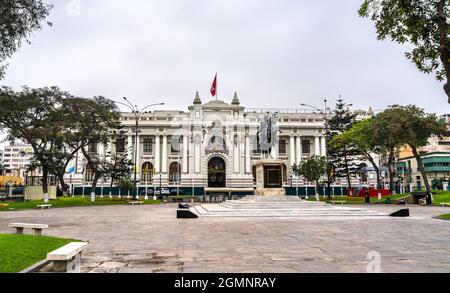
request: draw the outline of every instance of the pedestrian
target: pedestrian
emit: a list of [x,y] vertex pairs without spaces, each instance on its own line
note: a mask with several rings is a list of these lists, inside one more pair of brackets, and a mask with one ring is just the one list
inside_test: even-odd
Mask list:
[[370,204],[370,194],[369,189],[365,189],[365,200],[366,204]]

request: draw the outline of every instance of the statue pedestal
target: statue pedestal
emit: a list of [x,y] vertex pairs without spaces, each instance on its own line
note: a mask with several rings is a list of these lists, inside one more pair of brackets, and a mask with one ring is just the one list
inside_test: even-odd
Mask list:
[[255,191],[255,195],[266,196],[285,196],[286,194],[285,190],[283,187],[283,171],[284,161],[278,160],[269,159],[267,160],[261,160],[256,162],[256,175],[257,187]]

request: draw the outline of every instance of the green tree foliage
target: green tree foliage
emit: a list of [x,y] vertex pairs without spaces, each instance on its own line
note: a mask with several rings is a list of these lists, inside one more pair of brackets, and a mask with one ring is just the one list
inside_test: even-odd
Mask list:
[[[121,128],[120,121],[120,114],[117,107],[114,102],[103,97],[99,96],[91,99],[79,98],[73,98],[63,105],[64,127],[65,127],[64,135],[67,143],[73,150],[78,149],[82,152],[87,162],[89,167],[94,175],[92,186],[92,190],[95,191],[99,179],[108,174],[110,165],[105,164],[105,158],[96,151],[89,151],[89,145],[106,144],[109,142],[113,131],[117,131]],[[95,201],[95,192],[91,193],[91,200]]]
[[[418,167],[424,181],[427,191],[430,192],[431,188],[420,153],[420,148],[427,145],[430,137],[437,136],[444,136],[446,132],[445,122],[437,118],[435,114],[427,114],[424,110],[413,105],[405,106],[394,105],[376,116],[374,120],[373,135],[373,139],[382,147],[390,151],[391,156],[395,162],[395,154],[394,150],[404,146],[410,147],[418,164]],[[394,166],[394,164],[389,163]]]
[[444,89],[450,104],[450,50],[449,25],[450,1],[446,0],[391,0],[387,1],[375,0],[365,0],[361,6],[359,13],[361,17],[369,17],[374,21],[377,31],[378,39],[382,40],[389,38],[393,41],[402,44],[412,44],[413,48],[411,52],[406,52],[406,57],[414,63],[420,71],[428,74],[434,73],[439,81],[445,81]]
[[[333,171],[335,177],[345,177],[347,180],[348,186],[351,187],[351,177],[355,175],[359,170],[358,159],[359,159],[357,151],[353,145],[339,144],[332,145],[328,144],[329,162],[332,167]],[[329,129],[327,134],[328,138],[328,142],[332,140],[334,136],[341,134],[350,129],[355,122],[356,115],[351,113],[346,107],[346,105],[343,99],[339,99],[337,102],[333,117],[328,121]]]
[[52,169],[56,154],[61,151],[60,146],[64,125],[55,119],[55,115],[63,100],[70,96],[68,93],[62,91],[56,87],[33,89],[25,87],[19,92],[15,92],[10,88],[6,87],[2,87],[0,91],[0,124],[7,129],[8,138],[12,143],[17,139],[31,145],[33,149],[32,167],[42,167],[44,201],[48,203],[48,176]]
[[7,65],[5,62],[15,52],[19,49],[23,41],[25,40],[29,43],[28,38],[31,36],[32,32],[41,28],[41,23],[48,15],[53,6],[45,4],[40,0],[0,0],[0,81],[4,76]]
[[348,130],[341,134],[334,136],[330,143],[330,147],[333,149],[341,149],[345,147],[345,146],[349,146],[356,151],[358,155],[369,161],[372,165],[376,172],[378,188],[381,188],[380,172],[380,168],[374,158],[374,154],[383,154],[382,148],[374,139],[373,132],[374,118],[370,118],[355,124]]
[[298,174],[303,176],[307,180],[316,183],[316,190],[318,191],[320,187],[320,180],[325,174],[327,170],[327,162],[326,157],[316,156],[312,156],[307,159],[302,161],[300,165],[297,170],[298,170]]
[[418,163],[418,167],[424,181],[428,192],[430,193],[431,189],[422,159],[419,152],[419,148],[426,146],[430,137],[435,136],[444,136],[446,133],[446,128],[444,123],[433,114],[428,114],[422,109],[412,105],[408,106],[395,106],[386,111],[391,111],[397,118],[399,140],[410,147]]
[[105,172],[104,177],[110,180],[110,197],[112,194],[112,188],[115,182],[119,182],[119,180],[123,179],[130,178],[132,169],[134,165],[132,160],[128,159],[127,153],[108,152],[106,160],[102,163],[106,166],[104,166]]
[[131,178],[127,177],[129,178],[123,177],[125,178],[120,178],[117,183],[117,186],[121,192],[122,196],[123,194],[127,194],[133,192],[134,188],[134,185],[131,179]]

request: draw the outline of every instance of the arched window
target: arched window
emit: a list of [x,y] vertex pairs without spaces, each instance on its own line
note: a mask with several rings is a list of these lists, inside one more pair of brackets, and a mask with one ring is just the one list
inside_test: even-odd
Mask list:
[[87,164],[85,167],[85,182],[92,182],[93,180],[94,175],[89,165]]
[[181,180],[181,166],[178,162],[174,162],[170,164],[169,171],[169,179],[171,184],[175,183],[179,183]]
[[154,169],[152,163],[148,162],[145,162],[142,167],[141,178],[141,182],[144,183],[151,183],[153,179],[153,171]]

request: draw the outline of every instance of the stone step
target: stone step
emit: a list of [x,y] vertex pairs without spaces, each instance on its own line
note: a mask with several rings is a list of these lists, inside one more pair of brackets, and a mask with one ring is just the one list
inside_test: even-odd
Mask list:
[[200,216],[205,217],[267,217],[271,218],[276,217],[295,217],[299,218],[308,217],[374,217],[387,216],[386,214],[370,211],[364,208],[356,208],[344,206],[337,206],[331,205],[321,202],[308,202],[295,197],[291,198],[287,197],[259,197],[257,196],[235,201],[230,201],[220,204],[204,204],[193,207],[191,211]]
[[315,205],[295,204],[244,204],[235,204],[223,203],[222,206],[225,207],[233,209],[246,208],[252,209],[275,208],[288,208],[286,209],[295,208],[302,208],[306,209],[319,208],[329,207],[331,205],[325,205],[327,204],[321,205]]
[[270,213],[228,213],[206,212],[200,212],[197,210],[192,211],[202,217],[250,217],[261,218],[268,217],[266,218],[285,217],[294,217],[298,218],[315,217],[385,217],[386,215],[381,213],[367,212],[338,212],[316,213],[288,213],[284,212],[282,213],[278,212],[278,213],[274,212]]
[[211,207],[203,207],[201,208],[207,212],[211,212],[234,213],[258,213],[281,212],[287,212],[285,213],[293,212],[304,213],[335,212],[369,212],[368,210],[360,209],[236,209],[238,210],[232,209],[223,209]]

